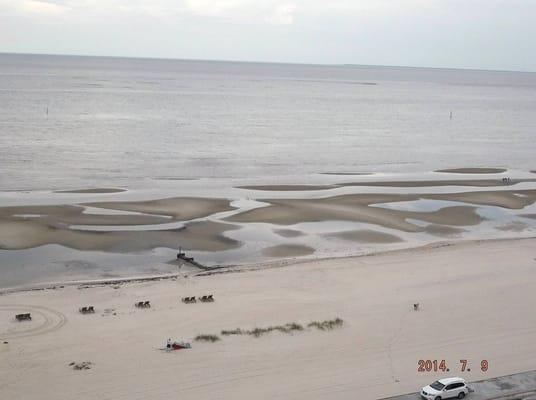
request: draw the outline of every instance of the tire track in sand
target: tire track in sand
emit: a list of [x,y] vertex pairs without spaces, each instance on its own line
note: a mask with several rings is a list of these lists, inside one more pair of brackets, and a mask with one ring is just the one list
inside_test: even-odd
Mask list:
[[[19,324],[14,317],[8,322],[6,324],[5,328],[0,324],[0,339],[15,339],[40,335],[56,331],[66,324],[67,320],[66,316],[60,312],[50,308],[42,306],[15,304],[4,304],[0,306],[0,311],[10,311],[16,313],[26,313],[30,312],[33,315],[39,316],[39,324],[35,325],[34,323],[28,324],[28,328],[26,329],[14,331],[9,329],[11,323],[15,324],[15,323]],[[27,322],[20,322],[21,325]]]

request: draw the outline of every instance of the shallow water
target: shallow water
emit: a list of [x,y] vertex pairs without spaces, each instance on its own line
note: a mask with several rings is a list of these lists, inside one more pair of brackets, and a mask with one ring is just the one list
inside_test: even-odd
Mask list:
[[[0,205],[65,204],[114,200],[142,200],[181,196],[227,197],[241,210],[222,213],[206,218],[217,221],[234,213],[265,205],[260,200],[270,198],[315,198],[352,193],[432,193],[488,190],[492,188],[456,187],[399,188],[387,187],[349,187],[303,192],[264,192],[236,188],[243,185],[298,184],[327,185],[355,181],[438,179],[534,178],[536,146],[536,73],[527,73],[349,66],[327,66],[15,55],[0,55]],[[266,247],[292,243],[316,248],[312,257],[351,255],[394,248],[417,246],[431,241],[534,236],[536,221],[518,215],[535,211],[533,205],[523,210],[506,210],[495,207],[478,207],[478,214],[488,219],[477,226],[465,227],[462,233],[440,237],[423,232],[408,234],[370,224],[328,221],[282,226],[266,224],[239,224],[241,229],[224,234],[243,243],[240,248],[217,252],[191,252],[198,260],[209,265],[264,262],[273,260],[261,254]],[[0,250],[0,283],[2,287],[54,279],[98,278],[174,271],[175,249],[160,249],[134,254],[77,251],[53,244],[32,249],[12,251]],[[366,244],[331,238],[325,234],[349,230],[373,230],[403,237],[403,244]],[[422,200],[374,205],[380,207],[427,212],[461,203]],[[431,172],[445,167],[507,167],[505,174],[479,175],[442,174]],[[77,226],[91,231],[168,229],[182,226],[182,222],[147,226]],[[123,193],[54,193],[57,189],[124,188]],[[302,236],[286,238],[273,231],[282,228],[303,232]],[[85,214],[134,214],[89,208]],[[521,183],[514,188],[535,188],[534,183]]]
[[427,171],[448,167],[473,166],[503,166],[525,170],[534,169],[536,113],[536,74],[408,68],[326,66],[45,56],[0,55],[0,190],[25,190],[106,187],[148,188],[161,185],[181,188],[185,178],[217,178],[208,182],[215,190],[220,183],[229,186],[230,180],[248,178],[265,183],[270,178],[294,177],[295,183],[309,183],[312,174],[324,172],[394,172]]

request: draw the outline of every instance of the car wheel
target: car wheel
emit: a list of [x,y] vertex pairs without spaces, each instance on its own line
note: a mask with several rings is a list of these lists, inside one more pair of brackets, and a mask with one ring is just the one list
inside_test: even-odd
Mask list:
[[465,397],[465,393],[464,392],[460,392],[458,396],[457,395],[458,399],[463,399]]
[[443,399],[439,396],[438,396],[433,400],[441,400]]

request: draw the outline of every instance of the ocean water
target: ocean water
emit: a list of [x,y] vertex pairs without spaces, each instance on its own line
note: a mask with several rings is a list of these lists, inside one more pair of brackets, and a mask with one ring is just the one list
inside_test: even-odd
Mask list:
[[[367,187],[344,187],[329,191],[263,192],[235,188],[240,185],[295,184],[327,184],[359,180],[465,178],[431,172],[441,168],[470,167],[505,167],[508,173],[478,177],[536,178],[529,170],[536,170],[536,73],[355,66],[330,66],[0,54],[0,205],[72,204],[93,201],[153,199],[175,196],[228,197],[239,212],[264,205],[256,200],[281,197],[316,197],[361,192],[406,193],[482,190],[491,188],[447,187],[411,188]],[[409,234],[371,224],[330,221],[298,224],[286,227],[303,232],[303,236],[289,239],[275,233],[280,226],[259,223],[239,224],[241,228],[224,235],[241,243],[240,248],[213,252],[193,251],[188,253],[207,265],[256,263],[272,261],[262,255],[263,248],[291,242],[315,248],[314,257],[355,255],[385,249],[419,246],[433,241],[522,237],[535,236],[536,221],[522,213],[536,213],[536,204],[519,211],[482,206],[477,210],[486,220],[451,236],[439,237],[422,232]],[[0,250],[0,288],[44,282],[115,277],[176,272],[176,249],[164,248],[128,253],[80,251],[54,244],[20,250]],[[326,239],[332,233],[360,228],[403,237],[401,244],[381,245]],[[454,204],[422,200],[377,206],[427,211]],[[58,189],[125,188],[123,193],[57,193]],[[535,189],[534,181],[515,185],[519,189]],[[207,218],[220,223],[222,215]],[[100,230],[93,226],[77,228]],[[149,227],[123,228],[144,230]]]
[[536,169],[536,73],[528,73],[355,66],[328,66],[29,55],[0,54],[0,190],[41,190],[114,186],[149,189],[161,181],[202,178],[217,189],[242,178],[261,182],[288,179],[297,183],[310,182],[319,172],[405,172],[428,171],[444,167],[475,166],[503,166],[523,170]]

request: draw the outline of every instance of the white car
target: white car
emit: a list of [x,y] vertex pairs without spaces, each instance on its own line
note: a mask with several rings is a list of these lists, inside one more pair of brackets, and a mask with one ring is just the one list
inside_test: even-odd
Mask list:
[[440,379],[427,386],[423,387],[420,393],[421,397],[428,400],[441,400],[451,398],[463,399],[469,392],[469,390],[464,379],[457,377],[449,378]]

